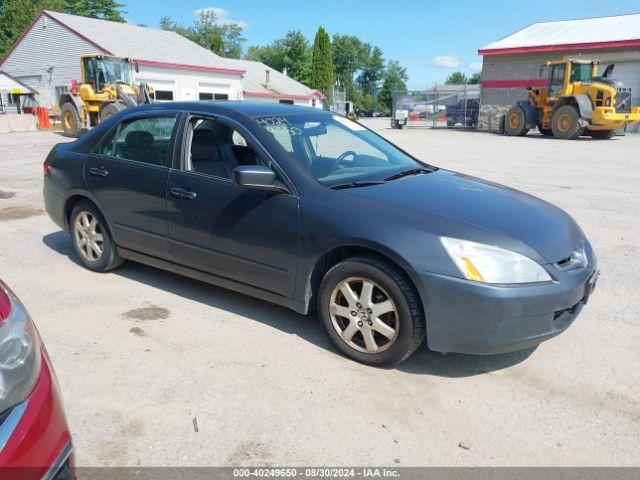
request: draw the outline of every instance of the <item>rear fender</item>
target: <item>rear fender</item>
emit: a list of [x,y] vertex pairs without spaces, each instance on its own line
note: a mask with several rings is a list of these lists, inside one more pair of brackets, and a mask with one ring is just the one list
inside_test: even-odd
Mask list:
[[534,107],[527,100],[523,100],[518,102],[518,104],[522,109],[525,115],[526,128],[534,128],[538,125],[539,121],[539,114],[538,110]]

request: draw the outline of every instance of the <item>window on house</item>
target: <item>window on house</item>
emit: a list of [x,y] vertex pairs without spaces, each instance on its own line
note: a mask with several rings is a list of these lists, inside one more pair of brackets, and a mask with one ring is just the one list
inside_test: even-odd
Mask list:
[[214,93],[214,99],[217,100],[229,100],[229,95],[227,94],[220,94],[216,93],[215,95]]
[[294,101],[293,100],[285,99],[280,99],[279,102],[281,104],[294,105]]
[[173,101],[174,97],[174,93],[173,91],[163,90],[155,90],[155,96],[156,100],[163,101]]
[[315,96],[312,100],[312,107],[314,107],[314,109],[317,105],[316,99]]
[[203,101],[207,101],[215,99],[213,93],[200,92],[199,95],[199,100]]

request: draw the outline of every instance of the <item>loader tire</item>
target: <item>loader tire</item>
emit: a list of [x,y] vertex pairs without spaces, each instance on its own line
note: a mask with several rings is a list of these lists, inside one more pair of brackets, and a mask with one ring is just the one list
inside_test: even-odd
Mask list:
[[510,136],[526,136],[529,130],[526,126],[526,118],[523,109],[518,104],[509,109],[505,117],[505,124],[504,126],[506,134]]
[[113,115],[121,111],[126,109],[125,105],[119,102],[113,102],[115,103],[110,103],[104,106],[100,112],[100,121],[103,122],[109,118]]
[[79,114],[74,104],[70,102],[63,104],[61,111],[61,116],[63,131],[64,135],[68,137],[75,138],[79,137],[81,129],[81,122]]
[[582,128],[580,124],[580,117],[576,108],[571,105],[563,105],[556,110],[553,114],[551,122],[551,126],[554,137],[561,139],[573,140],[579,138],[582,132]]
[[589,135],[594,139],[603,140],[607,140],[612,138],[616,135],[614,130],[591,130],[593,131],[589,131]]

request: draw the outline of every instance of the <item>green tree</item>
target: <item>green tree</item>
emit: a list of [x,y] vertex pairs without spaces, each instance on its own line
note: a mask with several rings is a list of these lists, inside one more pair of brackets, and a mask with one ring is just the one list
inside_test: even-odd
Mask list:
[[467,76],[462,72],[460,71],[456,71],[449,75],[445,81],[446,86],[447,85],[462,85],[468,83],[469,83]]
[[215,12],[211,10],[203,10],[198,13],[198,17],[191,26],[185,26],[166,16],[161,17],[159,25],[162,30],[173,31],[198,44],[203,47],[211,50],[218,54],[228,58],[240,58],[242,51],[242,43],[247,40],[243,37],[243,28],[236,24],[220,24],[217,16]]
[[124,4],[119,3],[114,0],[66,0],[65,12],[75,15],[124,23],[125,21],[124,15],[127,13],[124,9]]
[[283,55],[283,64],[288,76],[306,85],[310,85],[311,75],[311,48],[307,39],[298,29],[287,33],[282,41]]
[[64,11],[66,4],[66,0],[0,0],[0,58],[3,58],[18,38],[26,29],[36,17],[41,10]]
[[366,93],[374,96],[384,75],[385,67],[382,51],[379,47],[375,47],[371,48],[367,43],[366,46],[367,54],[364,60],[358,80],[361,89]]
[[219,31],[213,31],[211,39],[209,49],[213,52],[219,55],[224,55],[225,51],[224,46],[224,42],[221,35]]
[[356,72],[363,68],[368,53],[367,44],[363,43],[358,37],[350,35],[334,35],[333,40],[333,59],[336,82],[339,88],[347,92],[348,96],[354,89],[353,83]]
[[283,71],[284,67],[284,49],[282,44],[282,40],[277,40],[268,45],[262,46],[253,46],[249,47],[245,56],[246,59],[261,62],[278,71]]
[[331,41],[327,32],[321,27],[319,27],[315,37],[312,52],[311,78],[311,82],[310,86],[320,91],[326,95],[328,104],[331,105],[333,101],[334,71]]
[[406,81],[409,79],[405,68],[403,68],[396,60],[390,60],[387,64],[383,78],[383,82],[378,99],[378,103],[380,106],[390,110],[392,109],[393,95],[397,92],[407,92]]
[[470,77],[469,78],[468,83],[471,84],[478,84],[482,83],[482,77],[481,72],[476,72]]

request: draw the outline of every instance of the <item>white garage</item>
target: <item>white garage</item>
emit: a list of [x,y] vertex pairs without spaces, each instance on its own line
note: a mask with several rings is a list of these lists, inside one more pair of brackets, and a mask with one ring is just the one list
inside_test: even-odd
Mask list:
[[640,14],[632,14],[588,19],[536,23],[492,43],[480,49],[479,54],[483,56],[482,84],[483,88],[480,123],[487,125],[496,122],[497,117],[505,113],[509,106],[527,97],[526,86],[547,86],[548,79],[540,77],[540,67],[548,61],[562,59],[575,58],[599,60],[601,72],[608,64],[616,64],[612,77],[619,80],[632,89],[633,105],[640,105]]
[[0,69],[19,81],[38,92],[37,99],[40,105],[55,110],[60,97],[73,81],[81,82],[81,55],[101,54],[131,59],[134,70],[132,74],[134,82],[145,82],[154,88],[158,101],[224,100],[265,100],[280,99],[322,107],[323,95],[276,71],[272,71],[273,87],[261,80],[267,67],[258,62],[225,59],[173,32],[47,11],[42,11],[0,63]]

